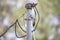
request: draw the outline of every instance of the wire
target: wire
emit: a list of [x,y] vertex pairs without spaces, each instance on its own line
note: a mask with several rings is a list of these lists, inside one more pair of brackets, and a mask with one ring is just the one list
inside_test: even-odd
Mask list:
[[35,32],[33,32],[33,36],[34,38],[32,39],[36,40]]
[[14,26],[15,23],[14,22],[11,26],[10,25],[8,29],[7,27],[7,29],[4,33],[0,35],[0,37],[4,36],[9,29]]
[[[16,21],[11,25],[10,25],[4,33],[0,35],[0,37],[4,36],[9,29],[15,25]],[[23,16],[18,17],[21,18]],[[24,14],[23,13],[23,15],[24,15]],[[16,18],[16,20],[17,20],[17,19]]]
[[26,33],[26,32],[21,26],[18,20],[17,21],[17,22],[22,31]]
[[17,38],[22,38],[26,36],[27,35],[19,36],[21,37],[18,36],[16,31],[17,31],[16,27],[17,23],[17,19],[15,25],[15,34]]
[[[36,7],[35,8],[34,10],[35,14],[35,18],[37,13],[38,15],[38,20],[36,24],[34,30],[33,28],[32,32],[35,31],[38,25],[40,18],[39,12],[38,11]],[[18,24],[22,31],[26,33],[26,32],[21,26],[18,20],[17,19],[18,23]]]
[[[35,8],[34,10],[35,14],[35,19],[36,17],[37,12],[38,14],[38,20],[35,27],[32,32],[36,30],[38,24],[40,19],[40,16],[38,11],[36,7]],[[19,37],[16,32],[16,22],[15,24],[15,34],[17,38],[22,38],[26,36],[26,35],[21,36]],[[26,33],[26,32],[21,26],[19,23],[18,18],[16,21],[18,24],[22,31]]]
[[[0,37],[4,36],[4,35],[9,29],[15,25],[15,34],[17,38],[22,38],[26,36],[27,35],[25,35],[18,37],[16,31],[16,26],[17,22],[22,31],[26,33],[26,32],[21,26],[19,23],[18,19],[20,18],[16,19],[16,20],[11,26],[10,25],[8,29],[7,27],[7,29],[4,33],[0,35]],[[38,20],[36,24],[34,30],[33,28],[32,32],[36,30],[38,24],[40,19],[40,16],[38,11],[36,7],[35,7],[34,11],[36,16],[36,13],[38,13]],[[22,16],[21,15],[21,17],[22,17]]]
[[38,25],[40,18],[39,12],[38,11],[36,7],[35,6],[36,11],[34,9],[35,13],[35,15],[37,11],[38,16],[38,20],[35,27],[32,32],[35,31]]

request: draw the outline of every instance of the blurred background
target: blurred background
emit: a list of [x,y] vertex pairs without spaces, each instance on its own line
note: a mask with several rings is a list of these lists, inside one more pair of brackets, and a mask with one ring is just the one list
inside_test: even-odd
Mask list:
[[[33,40],[60,40],[60,0],[38,0],[38,3],[37,8],[39,12],[40,16],[40,20],[36,30],[33,34]],[[0,0],[0,35],[5,32],[5,31],[9,26],[15,22],[16,18],[17,18],[23,14],[24,12],[25,14],[26,8],[25,10],[25,5],[26,1],[25,3],[26,0]],[[25,40],[26,38],[27,37],[21,38],[17,38],[15,35],[15,31],[14,33],[15,28],[13,27],[11,28],[10,28],[6,34],[4,36],[0,37],[0,40]],[[17,25],[17,34],[20,36],[26,34],[23,32],[22,31]],[[22,26],[24,22],[23,18],[18,19],[21,21],[19,21]]]

